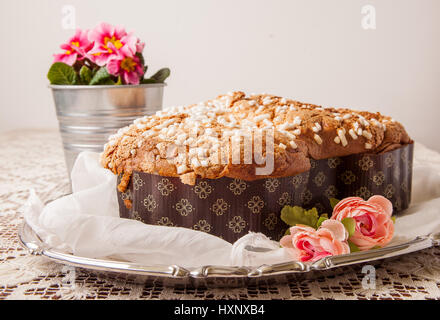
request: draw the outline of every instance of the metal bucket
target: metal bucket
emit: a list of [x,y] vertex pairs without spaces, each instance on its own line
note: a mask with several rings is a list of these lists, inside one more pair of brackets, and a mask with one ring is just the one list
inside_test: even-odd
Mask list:
[[130,124],[135,119],[142,116],[153,114],[157,111],[162,109],[163,95],[163,90],[166,84],[141,84],[143,85],[117,86],[69,86],[49,85],[52,91],[64,149],[66,163],[69,176],[76,158],[80,152],[85,151],[102,152],[104,144],[108,141],[108,137],[122,127]]

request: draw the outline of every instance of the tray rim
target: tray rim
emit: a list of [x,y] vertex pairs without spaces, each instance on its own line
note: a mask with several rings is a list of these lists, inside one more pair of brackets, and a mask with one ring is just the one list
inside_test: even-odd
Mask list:
[[27,222],[23,221],[18,230],[18,240],[21,246],[34,255],[43,256],[58,263],[90,270],[112,273],[127,274],[174,279],[201,279],[220,278],[242,280],[284,275],[304,274],[357,264],[370,262],[395,257],[440,245],[440,232],[417,237],[407,242],[369,251],[365,251],[342,255],[325,257],[313,263],[304,263],[295,261],[270,265],[266,264],[255,267],[209,265],[191,268],[186,268],[176,265],[143,265],[129,262],[104,259],[98,259],[83,257],[61,252],[47,245],[43,241]]

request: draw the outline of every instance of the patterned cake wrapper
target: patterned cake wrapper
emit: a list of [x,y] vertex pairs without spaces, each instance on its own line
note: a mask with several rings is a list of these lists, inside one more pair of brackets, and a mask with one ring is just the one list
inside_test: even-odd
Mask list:
[[[288,226],[280,218],[280,211],[286,205],[297,205],[308,209],[316,206],[319,213],[326,213],[330,216],[332,211],[329,198],[340,199],[351,196],[357,196],[366,199],[373,195],[383,195],[392,202],[395,215],[408,207],[411,196],[413,143],[382,154],[362,154],[318,160],[311,160],[311,169],[307,172],[289,177],[264,179],[249,181],[224,177],[217,179],[197,179],[195,186],[183,184],[178,177],[167,177],[134,171],[127,189],[124,193],[118,192],[120,217],[138,220],[148,224],[184,227],[213,234],[232,243],[250,231],[261,232],[275,240],[279,240],[284,234]],[[123,202],[128,200],[132,205],[129,210]]]

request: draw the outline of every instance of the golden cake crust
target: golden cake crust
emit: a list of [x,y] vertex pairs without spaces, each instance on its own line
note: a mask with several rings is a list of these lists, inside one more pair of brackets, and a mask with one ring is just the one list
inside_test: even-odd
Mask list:
[[[133,171],[143,172],[165,176],[179,176],[183,183],[194,185],[196,178],[216,179],[224,176],[247,180],[291,176],[310,169],[310,159],[322,159],[361,153],[382,153],[412,142],[402,125],[391,118],[377,113],[338,108],[327,108],[266,94],[246,96],[243,92],[233,92],[205,102],[184,107],[174,107],[158,112],[154,115],[136,119],[132,125],[121,129],[109,139],[101,156],[101,165],[122,177],[118,190],[125,191]],[[265,158],[273,157],[273,169],[266,174],[256,174],[256,168],[262,168],[268,165],[251,157],[245,158],[246,150],[256,152]],[[268,136],[273,138],[273,148],[265,143]],[[258,143],[262,147],[256,150]]]

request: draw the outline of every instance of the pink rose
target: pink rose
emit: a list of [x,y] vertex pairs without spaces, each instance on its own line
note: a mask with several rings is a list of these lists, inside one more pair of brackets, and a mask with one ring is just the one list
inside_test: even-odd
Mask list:
[[346,254],[351,253],[347,242],[348,234],[343,224],[339,221],[328,219],[330,220],[325,220],[317,230],[311,227],[302,225],[297,225],[290,228],[290,234],[283,237],[280,241],[281,246],[287,249],[295,260],[305,262],[313,262],[327,256]]
[[334,208],[331,219],[341,221],[346,218],[352,218],[356,221],[354,233],[350,236],[349,240],[358,247],[360,251],[368,250],[376,246],[383,247],[391,241],[394,231],[394,224],[391,218],[393,209],[390,201],[382,196],[376,195],[371,197],[367,202],[358,197],[351,197],[341,200]]

